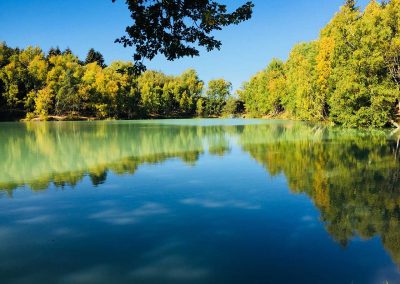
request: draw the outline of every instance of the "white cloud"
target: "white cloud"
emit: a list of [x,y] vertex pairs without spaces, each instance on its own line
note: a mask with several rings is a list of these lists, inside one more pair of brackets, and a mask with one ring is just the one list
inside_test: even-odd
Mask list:
[[20,224],[25,224],[29,225],[38,224],[47,223],[53,220],[55,218],[53,218],[49,215],[39,215],[39,216],[17,220],[16,222]]
[[123,225],[132,224],[136,223],[140,221],[144,218],[157,215],[165,214],[169,212],[166,208],[161,205],[157,203],[147,203],[142,206],[133,210],[127,211],[120,210],[116,209],[110,209],[98,212],[89,216],[89,218],[93,219],[97,219],[111,224],[118,225]]
[[216,200],[206,199],[189,198],[187,199],[180,200],[182,204],[191,205],[195,205],[207,208],[230,208],[228,207],[235,208],[251,210],[261,209],[261,206],[256,204],[252,204],[245,202],[233,200],[220,201]]
[[163,279],[164,281],[177,280],[194,280],[201,279],[208,276],[209,273],[207,269],[201,267],[197,267],[192,264],[189,264],[189,260],[181,256],[175,255],[169,255],[138,268],[132,271],[130,275],[134,279]]

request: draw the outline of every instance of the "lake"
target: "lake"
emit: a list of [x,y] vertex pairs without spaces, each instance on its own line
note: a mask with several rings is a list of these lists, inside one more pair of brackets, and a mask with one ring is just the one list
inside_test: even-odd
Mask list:
[[178,120],[83,122],[0,123],[0,283],[287,283],[400,283],[400,165],[397,138],[390,135],[388,131],[345,129],[298,122],[258,120],[195,120]]

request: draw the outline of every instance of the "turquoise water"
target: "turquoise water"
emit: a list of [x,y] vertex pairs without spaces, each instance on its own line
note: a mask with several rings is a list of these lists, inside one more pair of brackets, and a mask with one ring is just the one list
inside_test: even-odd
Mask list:
[[152,121],[0,123],[0,283],[400,283],[400,163],[396,136],[384,131],[349,130],[295,122],[258,120],[156,120]]

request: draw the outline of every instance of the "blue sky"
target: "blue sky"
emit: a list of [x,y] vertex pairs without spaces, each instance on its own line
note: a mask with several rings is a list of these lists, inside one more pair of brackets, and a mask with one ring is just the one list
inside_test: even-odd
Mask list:
[[[215,35],[223,42],[222,50],[209,53],[203,51],[200,57],[183,59],[171,62],[159,57],[147,64],[148,68],[162,71],[169,74],[178,74],[189,68],[197,69],[202,80],[206,81],[217,78],[224,78],[232,82],[235,89],[257,72],[265,67],[271,59],[275,57],[285,59],[293,45],[299,42],[312,40],[317,38],[320,30],[332,17],[345,0],[284,0],[280,1],[266,0],[252,0],[255,5],[254,14],[251,20],[240,25],[229,27]],[[58,46],[62,48],[70,47],[80,58],[84,59],[87,52],[91,47],[102,52],[107,62],[115,60],[132,60],[133,50],[124,48],[113,41],[124,33],[125,28],[130,22],[129,12],[123,0],[118,0],[113,4],[111,0],[0,0],[0,41],[6,41],[8,45],[15,47],[25,47],[29,45],[40,46],[46,51],[52,46]],[[224,0],[231,7],[235,7],[248,0]],[[362,0],[358,2],[360,6],[365,6],[368,0]]]

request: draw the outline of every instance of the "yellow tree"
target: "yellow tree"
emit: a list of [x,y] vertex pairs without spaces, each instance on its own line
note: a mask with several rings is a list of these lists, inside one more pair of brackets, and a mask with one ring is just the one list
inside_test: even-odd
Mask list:
[[295,46],[290,53],[289,58],[286,64],[287,90],[288,95],[283,100],[283,104],[286,110],[293,116],[299,119],[310,120],[319,120],[323,118],[323,103],[316,99],[317,90],[316,85],[317,81],[316,68],[317,42],[312,42],[310,43],[302,43]]
[[[387,41],[387,45],[384,49],[384,56],[386,65],[389,71],[390,76],[396,85],[396,88],[394,96],[396,97],[398,106],[398,113],[400,113],[400,0],[392,0],[387,4],[385,11],[386,13],[384,19],[385,20],[384,24],[390,28],[391,33],[390,40]],[[395,123],[399,127],[396,121],[392,123]]]
[[48,65],[45,59],[44,54],[40,48],[36,47],[28,47],[24,50],[15,52],[8,60],[8,64],[3,67],[0,72],[0,78],[4,85],[4,90],[3,95],[5,98],[8,106],[13,109],[26,109],[31,110],[33,102],[33,99],[37,93],[44,85],[48,69]]

